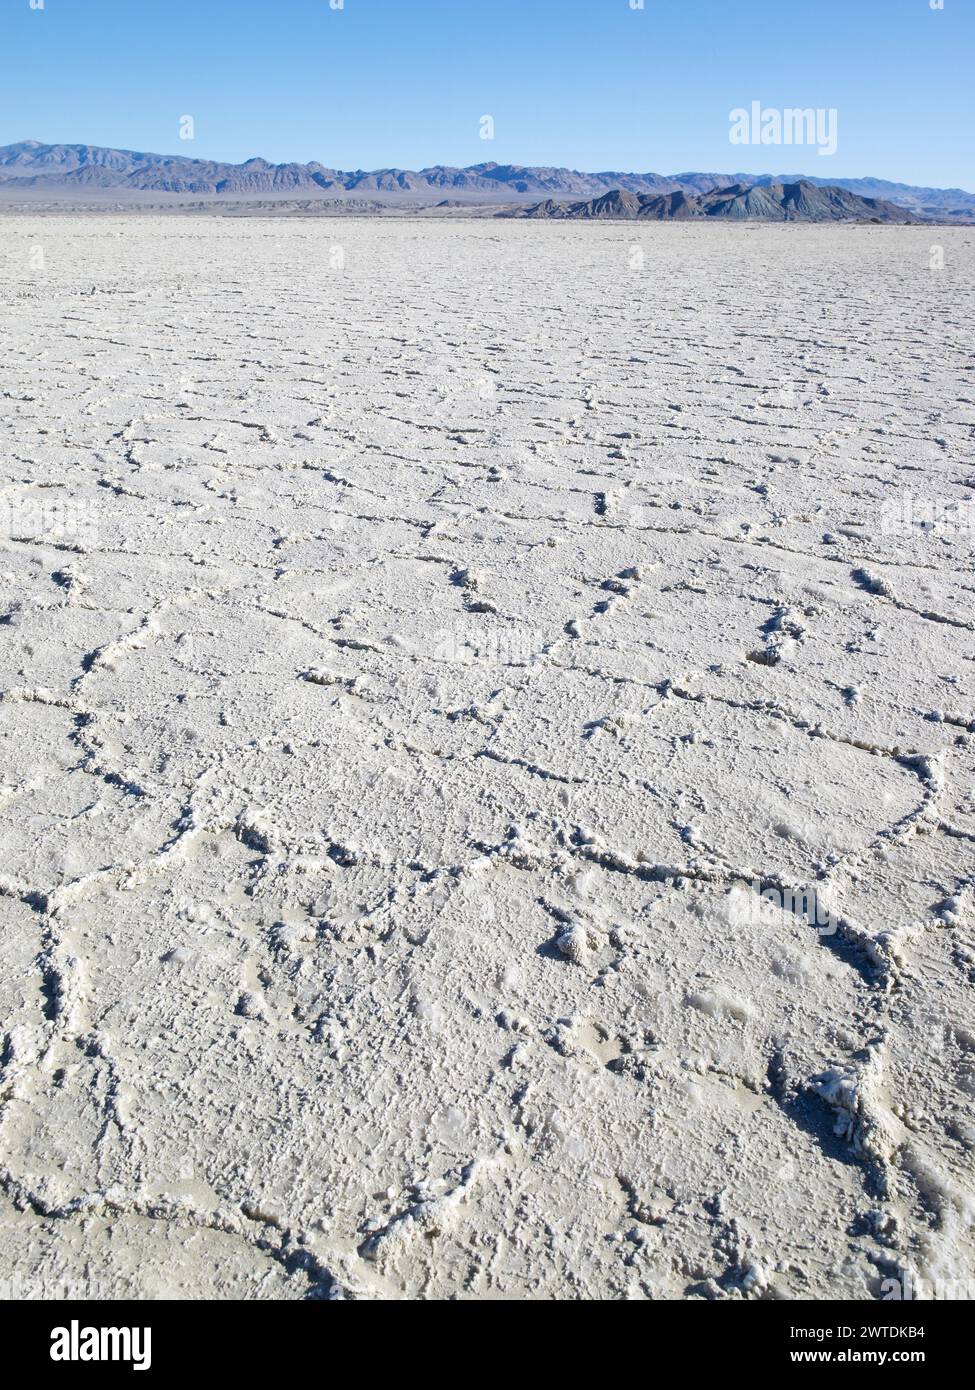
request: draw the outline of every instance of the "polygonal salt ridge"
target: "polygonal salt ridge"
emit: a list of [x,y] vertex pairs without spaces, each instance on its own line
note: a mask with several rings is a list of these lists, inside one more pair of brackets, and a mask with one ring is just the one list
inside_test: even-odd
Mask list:
[[656,706],[651,704],[646,710],[621,710],[600,717],[588,723],[584,728],[583,739],[591,740],[601,733],[607,733],[617,738],[622,738],[627,731],[642,724]]
[[905,601],[896,592],[886,578],[864,568],[858,568],[851,572],[852,581],[866,592],[884,600],[903,612],[911,613],[923,619],[953,628],[969,631],[975,630],[975,623]]
[[17,1023],[0,1035],[0,1101],[23,1096],[26,1090],[25,1081],[43,1061],[50,1041],[50,1029],[35,1023]]
[[772,617],[763,625],[763,631],[768,635],[800,642],[807,634],[809,629],[806,620],[822,614],[823,610],[814,604],[799,607],[792,605],[779,605],[774,611]]
[[378,1261],[393,1260],[407,1248],[417,1236],[425,1236],[441,1230],[444,1224],[452,1222],[471,1195],[475,1185],[495,1167],[504,1162],[505,1152],[504,1147],[492,1156],[473,1160],[464,1166],[455,1182],[450,1174],[435,1183],[418,1183],[413,1188],[414,1202],[367,1238],[359,1248],[359,1254],[368,1259]]
[[262,854],[269,854],[273,851],[274,841],[274,829],[272,820],[267,808],[251,805],[242,809],[238,814],[234,828],[235,836],[244,844]]
[[47,687],[11,687],[0,693],[0,702],[15,703],[37,703],[63,709],[74,714],[92,716],[96,712],[75,697],[57,692]]
[[749,658],[759,664],[774,665],[786,657],[793,648],[804,642],[809,631],[807,620],[823,611],[814,605],[800,607],[789,605],[779,605],[761,629],[766,639],[766,648],[749,654]]
[[[599,867],[647,881],[672,882],[678,887],[690,882],[717,884],[760,881],[763,887],[770,886],[784,893],[787,887],[778,880],[772,880],[756,871],[731,866],[723,857],[710,851],[694,857],[682,864],[667,864],[654,860],[648,852],[641,849],[636,850],[632,858],[612,847],[594,831],[577,825],[570,833],[559,832],[559,841],[574,857],[585,860]],[[684,836],[685,842],[694,847],[694,834]]]
[[82,674],[75,679],[75,686],[84,679],[85,675],[97,668],[112,671],[116,671],[118,659],[126,654],[144,649],[158,636],[162,634],[164,630],[159,614],[155,612],[145,616],[136,628],[130,633],[91,652],[84,658]]
[[941,792],[945,787],[947,772],[945,761],[949,750],[944,748],[934,752],[902,755],[899,760],[901,764],[911,770],[928,788],[933,793]]
[[[834,1113],[834,1133],[847,1141],[855,1152],[870,1160],[881,1170],[887,1166],[903,1143],[904,1129],[882,1100],[884,1056],[887,1040],[885,1035],[867,1045],[861,1060],[849,1064],[834,1066],[809,1079],[805,1089],[825,1101]],[[878,1173],[885,1191],[889,1182],[882,1170]]]
[[551,859],[551,851],[543,848],[525,825],[513,823],[508,829],[505,841],[494,847],[478,846],[486,849],[489,856],[504,859],[521,869],[536,869],[547,865]]
[[93,579],[76,564],[67,564],[52,572],[51,577],[52,581],[65,591],[70,601],[78,599],[90,586]]
[[910,946],[924,932],[926,924],[922,922],[907,922],[894,925],[880,932],[873,938],[877,962],[884,968],[884,981],[886,992],[890,992],[908,963]]
[[896,602],[896,593],[886,578],[864,568],[858,568],[853,571],[851,576],[856,584],[867,592]]
[[146,866],[139,866],[132,860],[117,866],[83,875],[65,884],[34,895],[38,905],[52,919],[63,918],[67,909],[85,897],[89,893],[100,888],[112,886],[121,888],[139,880],[140,873],[148,878],[150,871]]
[[[0,1169],[0,1187],[18,1209],[61,1220],[74,1217],[134,1215],[244,1238],[267,1255],[285,1265],[302,1269],[311,1282],[329,1287],[329,1298],[342,1298],[343,1292],[331,1269],[322,1263],[310,1247],[308,1232],[295,1231],[278,1212],[266,1211],[261,1203],[245,1196],[238,1206],[224,1204],[208,1209],[187,1195],[166,1193],[150,1194],[144,1190],[128,1191],[118,1184],[99,1191],[70,1194],[63,1183],[47,1174],[29,1184],[6,1169]],[[358,1292],[355,1281],[345,1281],[350,1292]]]
[[52,940],[42,954],[42,970],[50,1003],[49,1008],[51,1025],[65,1038],[78,1037],[87,1028],[87,988],[89,983],[87,965],[67,944],[59,940]]
[[[804,922],[827,942],[837,939],[847,944],[863,957],[872,969],[871,985],[888,994],[897,981],[907,945],[925,924],[915,924],[874,935],[842,911],[837,888],[827,878],[786,884],[778,877],[754,876],[749,880],[729,870],[730,887],[723,903],[723,914],[731,928],[777,928],[784,913]],[[702,881],[689,867],[686,875],[694,881]]]

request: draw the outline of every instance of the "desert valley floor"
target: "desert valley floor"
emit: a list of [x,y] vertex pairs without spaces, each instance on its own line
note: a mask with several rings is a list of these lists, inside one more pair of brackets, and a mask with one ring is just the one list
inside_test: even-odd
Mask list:
[[638,225],[118,216],[5,217],[1,224],[0,538],[0,1269],[12,1296],[335,1298],[879,1298],[892,1280],[975,1281],[975,562],[975,301],[975,228]]

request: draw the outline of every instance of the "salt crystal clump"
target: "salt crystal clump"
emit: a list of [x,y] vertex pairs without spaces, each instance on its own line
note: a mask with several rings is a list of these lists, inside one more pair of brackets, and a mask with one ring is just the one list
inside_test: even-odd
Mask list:
[[240,995],[236,1009],[237,1014],[247,1019],[258,1019],[263,1017],[265,1012],[265,1002],[263,996],[258,992],[245,992]]
[[575,923],[568,926],[560,932],[556,939],[556,944],[560,952],[575,964],[584,964],[595,947],[596,943],[594,933],[582,924]]
[[770,1277],[766,1269],[759,1263],[751,1260],[746,1267],[741,1282],[742,1289],[746,1292],[759,1292],[767,1288],[770,1281]]

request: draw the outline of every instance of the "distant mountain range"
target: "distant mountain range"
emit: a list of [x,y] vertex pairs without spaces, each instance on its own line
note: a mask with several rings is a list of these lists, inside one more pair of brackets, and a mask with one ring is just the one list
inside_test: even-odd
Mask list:
[[[836,191],[843,190],[862,199],[904,208],[918,218],[942,221],[975,221],[975,195],[959,189],[922,188],[875,179],[829,179],[798,175],[755,175],[688,172],[670,175],[611,172],[589,173],[566,169],[484,163],[464,168],[437,166],[416,171],[392,168],[369,171],[339,171],[316,162],[274,164],[258,157],[236,164],[78,144],[49,144],[28,140],[0,148],[0,198],[7,202],[51,193],[84,201],[111,197],[124,200],[171,199],[174,195],[226,199],[269,198],[344,199],[366,195],[395,203],[409,198],[427,204],[448,192],[454,201],[519,205],[536,200],[601,200],[603,194],[633,195],[657,201],[653,211],[644,203],[634,212],[625,200],[619,212],[535,212],[536,216],[710,216],[805,217],[805,208],[819,208],[809,189],[832,189],[828,202],[837,212]],[[721,201],[699,201],[725,193],[736,210],[718,212]],[[678,194],[688,201],[668,204],[659,201]],[[799,194],[781,195],[778,189],[801,189]],[[887,220],[890,214],[875,210],[871,215]],[[767,198],[754,191],[769,188]]]
[[787,183],[775,182],[759,185],[735,184],[696,196],[680,191],[653,195],[637,194],[617,189],[591,200],[566,203],[549,199],[530,207],[508,210],[499,215],[537,219],[619,219],[682,220],[706,217],[739,220],[830,222],[835,221],[869,221],[889,223],[918,223],[921,218],[903,207],[882,199],[863,197],[838,186],[816,185],[806,179]]

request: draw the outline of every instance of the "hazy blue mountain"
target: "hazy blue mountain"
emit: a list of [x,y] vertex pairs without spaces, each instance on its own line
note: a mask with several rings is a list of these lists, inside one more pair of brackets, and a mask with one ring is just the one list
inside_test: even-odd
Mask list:
[[[533,167],[487,162],[465,168],[435,166],[417,171],[392,168],[369,171],[339,171],[316,162],[275,164],[257,156],[239,164],[78,144],[49,144],[28,140],[0,148],[0,194],[7,196],[48,192],[94,197],[102,195],[199,195],[237,197],[342,197],[349,194],[423,198],[447,192],[461,199],[515,203],[531,200],[599,200],[606,194],[664,199],[679,194],[691,202],[677,200],[632,214],[652,217],[776,215],[767,201],[755,192],[750,201],[741,190],[800,186],[839,189],[864,199],[903,206],[919,217],[946,220],[975,220],[975,195],[959,189],[932,189],[868,178],[846,180],[803,176],[728,174],[689,171],[670,175],[608,171],[592,173],[558,167]],[[716,194],[730,195],[724,211],[708,211],[692,202]],[[804,193],[790,210],[773,195],[782,216],[799,215],[810,195]],[[612,203],[575,216],[611,216]]]

